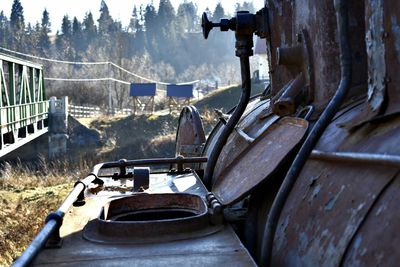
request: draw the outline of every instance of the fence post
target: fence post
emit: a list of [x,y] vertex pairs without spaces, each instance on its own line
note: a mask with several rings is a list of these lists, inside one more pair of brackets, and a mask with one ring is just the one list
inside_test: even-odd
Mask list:
[[55,96],[50,98],[49,114],[49,158],[52,159],[64,154],[67,152],[68,128],[68,97],[66,96],[58,100]]

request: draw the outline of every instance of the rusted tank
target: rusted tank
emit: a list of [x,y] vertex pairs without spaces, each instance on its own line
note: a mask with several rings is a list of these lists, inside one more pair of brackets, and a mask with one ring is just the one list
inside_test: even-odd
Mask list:
[[[123,160],[96,165],[88,177],[79,181],[59,210],[49,215],[42,231],[16,262],[15,266],[34,265],[103,265],[163,266],[168,264],[198,266],[224,265],[249,266],[398,266],[400,255],[396,250],[400,243],[398,232],[400,217],[397,206],[400,189],[400,138],[399,98],[400,78],[400,5],[399,1],[345,0],[324,1],[310,0],[283,1],[266,0],[264,8],[255,14],[240,12],[232,19],[223,19],[220,23],[211,22],[203,15],[203,31],[206,38],[213,27],[236,31],[236,54],[241,60],[242,94],[237,107],[226,114],[219,112],[220,121],[206,140],[200,116],[195,107],[185,107],[181,114],[176,140],[176,158],[166,159]],[[252,54],[254,33],[266,42],[269,58],[270,82],[265,93],[250,99],[251,86],[248,59]],[[161,171],[153,166],[168,166],[167,170]]]

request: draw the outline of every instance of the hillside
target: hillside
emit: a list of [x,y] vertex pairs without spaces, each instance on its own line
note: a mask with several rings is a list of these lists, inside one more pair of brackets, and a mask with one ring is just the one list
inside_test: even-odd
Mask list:
[[[175,113],[163,115],[151,115],[131,116],[111,120],[108,118],[100,118],[89,123],[88,127],[99,132],[104,143],[102,148],[97,152],[101,154],[101,157],[110,160],[115,160],[121,158],[135,159],[140,158],[163,157],[173,157],[175,154],[175,136],[179,115]],[[214,115],[214,109],[221,109],[226,112],[236,105],[240,96],[241,90],[238,86],[224,88],[211,93],[199,101],[191,103],[198,109],[203,119],[203,124],[207,135],[217,121]],[[253,89],[253,95],[263,92],[263,86],[256,84]]]

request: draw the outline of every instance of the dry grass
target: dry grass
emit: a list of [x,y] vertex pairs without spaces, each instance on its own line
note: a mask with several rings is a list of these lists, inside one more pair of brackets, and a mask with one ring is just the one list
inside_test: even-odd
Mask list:
[[21,163],[12,165],[8,163],[4,163],[0,171],[0,266],[8,266],[15,260],[26,247],[43,226],[46,216],[52,211],[56,210],[73,186],[73,181],[83,174],[89,170],[89,163],[83,160],[75,163],[61,161],[51,162],[47,162],[42,158],[37,166],[28,166]]

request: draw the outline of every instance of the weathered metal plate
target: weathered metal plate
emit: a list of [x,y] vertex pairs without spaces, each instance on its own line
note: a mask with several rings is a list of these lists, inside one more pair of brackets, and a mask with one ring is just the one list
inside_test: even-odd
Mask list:
[[[398,243],[398,238],[384,234],[398,232],[398,223],[388,223],[389,220],[395,220],[399,215],[391,215],[397,208],[381,210],[380,214],[373,225],[369,226],[369,231],[363,231],[362,236],[359,232],[373,215],[382,194],[393,186],[392,181],[399,171],[397,168],[379,165],[308,160],[290,194],[282,211],[275,236],[273,247],[272,266],[340,266],[350,248],[350,252],[358,246],[357,238],[364,240],[371,240],[364,247],[362,258],[366,260],[371,257],[378,257],[374,251],[386,248],[381,243],[388,242],[393,245]],[[365,125],[355,131],[351,132],[339,127],[342,122],[354,118],[361,113],[367,102],[344,113],[333,122],[329,126],[315,148],[325,151],[375,153],[384,153],[396,155],[400,153],[399,147],[400,117],[380,123]],[[396,265],[376,264],[367,261],[359,266],[394,266]],[[344,266],[358,266],[357,261],[349,261]],[[380,243],[369,247],[373,242]],[[384,223],[385,227],[380,226]],[[361,252],[357,250],[356,254]]]
[[212,190],[214,194],[223,205],[231,204],[239,200],[246,195],[259,184],[271,175],[284,160],[287,156],[303,138],[308,128],[308,121],[298,118],[285,117],[274,124],[239,155],[217,179],[214,184]]
[[179,119],[177,132],[176,137],[176,156],[180,155],[186,157],[193,156],[197,156],[201,155],[202,151],[202,146],[205,142],[206,139],[201,119],[199,114],[197,110],[194,106],[185,106],[182,110]]
[[374,205],[365,221],[360,228],[353,240],[343,261],[343,266],[398,266],[400,259],[400,254],[397,252],[398,244],[400,244],[400,235],[397,233],[400,228],[400,212],[398,212],[400,191],[400,178],[398,175],[392,184],[379,196],[377,201]]
[[[251,137],[256,138],[262,134],[267,129],[269,125],[273,124],[279,117],[269,113],[269,100],[265,100],[261,101],[257,99],[249,103],[248,107],[238,123],[237,127]],[[251,144],[247,141],[235,131],[233,131],[222,150],[214,170],[214,174],[212,184],[224,171],[224,170]],[[220,131],[214,135],[210,135],[206,145],[206,153],[208,156],[218,138],[220,132]]]

